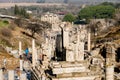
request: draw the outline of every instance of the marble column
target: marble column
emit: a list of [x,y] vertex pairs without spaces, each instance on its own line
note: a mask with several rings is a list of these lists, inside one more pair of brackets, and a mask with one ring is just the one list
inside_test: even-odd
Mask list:
[[37,51],[35,47],[35,39],[32,39],[32,66],[35,67],[36,66],[37,58]]
[[49,42],[48,47],[48,56],[50,60],[52,56],[52,55],[51,51],[52,53],[52,46]]
[[9,70],[8,73],[8,80],[14,80],[14,70]]
[[115,51],[116,51],[112,44],[111,43],[109,44],[110,43],[106,44],[105,48],[106,46],[106,80],[114,80],[114,74],[115,60]]
[[67,49],[69,46],[69,33],[68,29],[64,29],[66,30],[63,30],[63,46]]
[[39,62],[38,61],[38,51],[36,47],[35,49],[35,63]]
[[23,60],[20,60],[20,71],[23,71]]
[[79,51],[78,55],[78,59],[77,60],[79,61],[84,60],[84,45],[85,45],[83,41],[82,41],[80,42],[79,43],[79,47],[78,51]]
[[106,80],[114,80],[114,66],[112,65],[113,66],[108,66],[106,69]]
[[0,70],[0,80],[4,80],[3,77],[3,72],[1,68]]
[[84,41],[85,37],[84,30],[80,31],[76,31],[78,32],[77,37],[76,50],[76,56],[75,54],[76,58],[76,61],[79,61],[84,60],[84,44],[85,46]]
[[19,55],[22,55],[22,44],[20,40],[19,43]]

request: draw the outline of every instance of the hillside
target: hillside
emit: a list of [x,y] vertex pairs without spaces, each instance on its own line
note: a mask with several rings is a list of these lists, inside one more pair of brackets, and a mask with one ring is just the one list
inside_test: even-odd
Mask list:
[[[6,68],[9,69],[17,69],[15,68],[19,67],[19,59],[14,57],[11,53],[10,53],[5,50],[9,47],[10,50],[11,48],[14,52],[14,50],[18,50],[19,46],[19,41],[23,42],[22,43],[22,50],[24,50],[28,47],[32,47],[31,43],[32,41],[32,37],[28,36],[30,35],[30,32],[20,27],[18,27],[15,23],[14,25],[14,21],[8,20],[10,21],[2,19],[0,21],[0,68],[2,68],[5,66],[3,65],[4,63],[3,64],[5,58],[7,63]],[[35,36],[37,45],[39,45],[40,41],[40,39],[38,42],[38,38],[39,39],[41,38],[36,34]]]
[[[0,45],[5,46],[11,47],[15,49],[18,49],[18,44],[20,40],[22,42],[22,46],[24,50],[26,47],[30,47],[31,45],[32,37],[30,36],[31,34],[29,31],[24,29],[20,26],[19,27],[12,21],[8,23],[8,24],[0,22],[1,23],[3,24],[0,24],[1,28],[0,26],[0,38],[1,36],[0,41]],[[41,37],[36,34],[35,36],[36,40],[41,39],[39,38]],[[2,26],[3,25],[5,26]]]
[[120,27],[119,26],[117,27],[116,26],[108,28],[109,31],[103,34],[98,36],[95,38],[97,42],[103,43],[104,42],[115,42],[115,41],[119,42],[120,40]]

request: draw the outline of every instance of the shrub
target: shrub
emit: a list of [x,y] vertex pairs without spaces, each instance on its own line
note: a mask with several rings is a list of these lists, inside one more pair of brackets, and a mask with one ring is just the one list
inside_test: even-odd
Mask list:
[[11,24],[7,27],[10,28],[8,29],[15,30],[15,26],[16,28],[15,24]]
[[72,22],[76,21],[75,20],[75,16],[74,15],[69,13],[70,14],[66,14],[63,19],[63,21]]
[[9,38],[7,38],[3,36],[1,36],[0,43],[0,44],[9,46],[13,46],[12,45],[10,42]]
[[93,18],[91,19],[96,18],[113,18],[113,16],[115,12],[115,8],[113,6],[107,5],[95,5],[97,6],[92,6],[86,7],[82,9],[81,10],[78,15],[79,17],[79,19],[90,19]]
[[8,28],[2,28],[1,31],[0,31],[3,36],[8,37],[12,37],[12,33],[10,29]]
[[8,24],[9,24],[9,21],[5,20],[4,19],[3,23]]

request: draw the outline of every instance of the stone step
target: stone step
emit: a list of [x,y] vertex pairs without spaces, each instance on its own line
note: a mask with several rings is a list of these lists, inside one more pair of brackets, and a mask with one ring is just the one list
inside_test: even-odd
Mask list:
[[67,73],[59,74],[55,75],[58,77],[56,78],[60,78],[63,77],[61,78],[66,77],[77,77],[88,76],[88,72],[82,72],[76,73],[78,72],[75,72],[71,73]]
[[59,78],[52,78],[52,80],[96,80],[94,79],[98,80],[102,80],[97,78],[100,76],[84,76],[82,77],[71,77]]
[[83,66],[81,67],[69,67],[61,68],[63,67],[59,68],[53,68],[53,74],[60,74],[67,73],[80,72],[89,72],[89,70],[85,69],[87,68]]
[[62,61],[64,62],[53,62],[53,68],[66,67],[76,67],[83,66],[87,66],[87,62],[86,61],[82,61],[76,62],[78,61],[74,62],[66,62]]

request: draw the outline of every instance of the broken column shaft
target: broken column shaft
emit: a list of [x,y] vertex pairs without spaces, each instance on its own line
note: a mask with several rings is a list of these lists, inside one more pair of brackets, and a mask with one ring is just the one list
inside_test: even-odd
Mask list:
[[114,80],[114,74],[115,60],[115,47],[114,49],[113,44],[108,44],[110,43],[106,44],[105,48],[106,46],[106,80]]
[[14,70],[9,70],[8,73],[8,80],[14,80]]
[[19,43],[19,55],[22,55],[22,44],[20,40]]
[[23,60],[20,60],[20,71],[24,70],[23,69]]
[[0,80],[3,80],[3,72],[1,68],[0,73]]
[[32,39],[32,66],[35,67],[36,66],[37,58],[37,52],[35,46],[35,39]]

